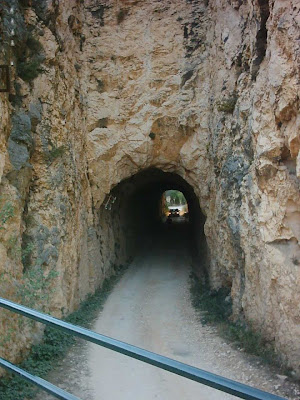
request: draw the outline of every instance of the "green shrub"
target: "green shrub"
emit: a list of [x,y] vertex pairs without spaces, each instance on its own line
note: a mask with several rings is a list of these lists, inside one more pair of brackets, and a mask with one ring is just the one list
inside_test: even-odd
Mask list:
[[20,78],[25,81],[29,82],[36,78],[43,70],[40,66],[42,61],[38,58],[34,58],[28,61],[20,62],[19,61],[17,68],[17,72]]
[[31,256],[34,249],[34,247],[33,243],[27,241],[31,239],[26,236],[28,235],[23,234],[23,241],[21,249],[21,258],[24,269],[25,270],[29,268],[31,264]]
[[63,155],[65,151],[65,146],[61,145],[63,146],[55,147],[49,152],[49,158],[50,160],[54,160],[59,157]]
[[58,158],[62,156],[65,152],[66,151],[66,147],[63,145],[61,146],[53,146],[51,150],[46,152],[44,155],[45,160],[51,164],[54,161]]
[[32,55],[43,52],[43,47],[40,42],[36,39],[30,34],[29,35],[27,39],[26,44],[26,45],[29,49]]
[[31,33],[29,33],[25,45],[20,54],[17,61],[17,73],[20,78],[27,82],[29,82],[36,78],[39,74],[44,71],[41,65],[44,59],[43,48],[41,44],[38,40],[33,37]]
[[237,96],[235,95],[233,95],[224,100],[217,102],[217,107],[218,111],[220,111],[228,113],[233,113],[237,100]]

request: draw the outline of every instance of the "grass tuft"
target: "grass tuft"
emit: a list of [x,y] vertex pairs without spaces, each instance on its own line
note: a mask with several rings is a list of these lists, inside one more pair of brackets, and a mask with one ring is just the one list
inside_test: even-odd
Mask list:
[[38,76],[43,70],[41,67],[41,59],[37,57],[33,59],[30,59],[32,60],[22,62],[22,61],[19,62],[17,68],[18,75],[19,75],[21,79],[27,82],[30,82]]
[[211,323],[215,323],[222,322],[230,316],[232,312],[232,307],[231,300],[226,300],[229,298],[229,294],[230,290],[226,288],[222,288],[217,291],[213,291],[207,286],[209,285],[202,284],[195,274],[191,274],[191,285],[190,289],[191,293],[192,303],[195,309],[201,312],[201,322],[204,324]]

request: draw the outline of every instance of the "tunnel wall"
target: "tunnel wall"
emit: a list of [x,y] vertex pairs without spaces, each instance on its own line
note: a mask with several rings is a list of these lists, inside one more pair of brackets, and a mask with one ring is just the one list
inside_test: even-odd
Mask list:
[[[112,0],[63,1],[1,1],[5,23],[4,35],[9,31],[9,7],[14,4],[16,24],[15,47],[10,47],[6,36],[0,58],[4,65],[10,56],[15,65],[11,69],[11,94],[0,93],[1,134],[0,139],[0,257],[0,290],[3,296],[43,309],[59,316],[71,311],[109,275],[112,265],[122,261],[113,252],[114,243],[106,251],[101,244],[110,235],[113,241],[119,234],[110,234],[112,222],[101,208],[106,197],[119,183],[148,168],[155,168],[181,176],[194,190],[206,219],[204,228],[210,256],[209,275],[212,288],[230,285],[235,319],[242,318],[261,334],[272,342],[291,368],[300,372],[299,315],[299,101],[298,86],[299,78],[298,1],[273,0],[266,8],[258,0],[164,1],[125,1],[120,4]],[[13,360],[29,349],[33,336],[30,328],[21,332],[17,322],[5,312],[0,317],[0,331],[4,334],[0,354]],[[11,327],[13,335],[5,334]]]

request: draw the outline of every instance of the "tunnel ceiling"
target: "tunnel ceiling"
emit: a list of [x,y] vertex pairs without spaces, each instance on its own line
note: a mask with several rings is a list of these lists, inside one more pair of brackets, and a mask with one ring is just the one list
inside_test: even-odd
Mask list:
[[188,202],[189,202],[196,198],[196,196],[193,189],[189,183],[185,181],[182,177],[175,173],[165,172],[159,169],[154,168],[150,168],[140,172],[127,179],[126,179],[119,184],[112,190],[112,194],[119,195],[128,196],[129,193],[134,194],[144,191],[152,191],[159,192],[161,195],[165,190],[173,189],[181,191],[185,196]]

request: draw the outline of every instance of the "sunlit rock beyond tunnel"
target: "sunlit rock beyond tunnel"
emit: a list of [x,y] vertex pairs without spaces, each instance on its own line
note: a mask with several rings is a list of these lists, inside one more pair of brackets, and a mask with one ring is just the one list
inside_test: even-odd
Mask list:
[[[300,171],[299,64],[299,24],[300,6],[298,0],[144,0],[71,0],[67,1],[33,0],[1,0],[0,6],[0,296],[63,318],[78,309],[81,303],[97,290],[119,267],[132,264],[146,245],[151,253],[151,240],[159,237],[175,247],[181,236],[191,258],[188,264],[209,287],[209,293],[225,289],[232,308],[230,320],[256,332],[275,352],[294,377],[300,377],[300,207],[299,184]],[[28,324],[25,329],[16,317],[0,312],[0,356],[16,362],[24,359],[32,344],[40,341],[43,333],[40,327]],[[163,213],[163,194],[170,190],[180,191],[187,201],[188,215],[168,218]]]

